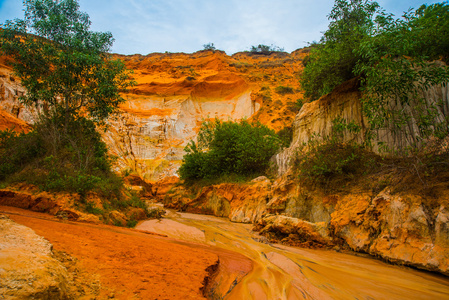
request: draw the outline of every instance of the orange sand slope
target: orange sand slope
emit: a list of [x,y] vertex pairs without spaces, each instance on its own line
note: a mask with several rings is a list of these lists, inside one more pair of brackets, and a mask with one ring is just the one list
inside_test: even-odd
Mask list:
[[100,285],[99,298],[104,299],[111,295],[118,299],[204,299],[200,290],[207,275],[206,269],[217,262],[218,257],[213,251],[204,246],[179,242],[165,238],[142,233],[135,230],[110,226],[68,222],[61,222],[44,214],[8,207],[0,207],[0,211],[12,213],[9,218],[23,225],[30,227],[38,234],[49,240],[54,246],[53,251],[62,251],[79,260],[85,273],[97,275]]

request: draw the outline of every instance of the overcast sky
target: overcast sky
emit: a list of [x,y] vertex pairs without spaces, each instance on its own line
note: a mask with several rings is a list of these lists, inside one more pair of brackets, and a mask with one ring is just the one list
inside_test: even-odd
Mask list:
[[[225,51],[229,54],[250,49],[251,45],[266,44],[279,46],[290,52],[303,47],[309,42],[318,41],[329,23],[327,17],[333,6],[334,0],[79,0],[80,10],[88,13],[92,22],[92,31],[110,31],[116,40],[111,51],[122,54],[146,54],[154,52],[182,52],[191,53],[203,49],[203,44],[214,43],[216,48]],[[431,4],[443,1],[395,0],[378,0],[377,2],[387,11],[399,16],[411,7],[416,8],[424,3]],[[0,0],[0,24],[9,19],[24,18],[22,0]]]

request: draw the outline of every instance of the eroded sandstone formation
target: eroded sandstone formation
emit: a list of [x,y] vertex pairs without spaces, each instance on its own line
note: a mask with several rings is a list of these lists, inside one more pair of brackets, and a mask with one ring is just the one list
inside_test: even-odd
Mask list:
[[230,56],[220,51],[201,51],[192,54],[174,53],[126,56],[119,56],[129,68],[134,70],[134,75],[137,85],[123,96],[128,100],[121,107],[121,113],[115,118],[111,118],[109,122],[110,126],[104,136],[113,154],[117,156],[119,168],[132,170],[145,179],[151,181],[160,180],[168,176],[175,176],[185,153],[184,148],[188,141],[195,138],[202,122],[208,119],[218,118],[224,120],[256,119],[277,130],[290,125],[296,111],[295,102],[300,95],[298,83],[294,76],[302,69],[302,59],[305,54],[300,51],[291,54],[281,53],[269,55],[253,55],[246,53],[240,53]]
[[298,178],[290,172],[272,182],[266,179],[244,184],[223,184],[205,187],[194,195],[180,187],[171,190],[165,197],[166,206],[189,212],[204,213],[226,217],[235,222],[255,223],[255,229],[273,242],[279,241],[292,245],[323,248],[345,249],[369,254],[397,264],[403,264],[449,275],[449,232],[448,228],[449,214],[449,192],[444,187],[433,190],[440,196],[423,195],[415,189],[411,189],[399,192],[392,192],[390,186],[378,191],[380,184],[374,176],[368,179],[373,182],[372,186],[365,188],[359,184],[344,192],[327,192],[302,185]]
[[5,299],[70,299],[69,286],[67,271],[61,263],[52,257],[52,245],[29,228],[16,223],[4,215],[0,215],[0,295]]
[[8,120],[11,116],[21,121],[14,120],[12,124],[21,124],[18,126],[26,126],[25,124],[33,123],[36,119],[35,108],[26,107],[20,103],[19,98],[21,96],[26,92],[21,83],[19,79],[15,77],[11,68],[5,64],[5,57],[0,57],[0,111],[2,115],[8,114]]
[[[344,120],[348,123],[352,122],[360,127],[361,131],[357,133],[343,132],[343,142],[352,140],[361,143],[365,141],[365,135],[369,126],[368,120],[362,112],[362,105],[360,100],[362,95],[359,89],[359,79],[355,78],[336,87],[332,93],[328,94],[313,102],[305,103],[300,112],[296,115],[293,125],[293,140],[290,147],[276,155],[273,159],[278,169],[278,176],[288,171],[297,152],[300,149],[312,139],[320,139],[332,135],[333,120],[339,119]],[[410,115],[409,124],[399,131],[392,131],[388,128],[376,130],[374,139],[371,143],[373,152],[382,153],[381,145],[391,150],[401,150],[417,142],[422,134],[416,125],[418,121],[418,113],[430,109],[436,109],[432,114],[432,120],[436,123],[442,122],[449,117],[449,86],[445,84],[432,87],[421,93],[425,103],[410,103],[402,108]]]
[[53,193],[41,191],[35,186],[24,184],[17,184],[4,189],[0,189],[0,205],[10,206],[29,210],[37,212],[44,212],[57,217],[62,220],[79,221],[97,224],[101,223],[112,224],[122,226],[126,226],[129,220],[141,220],[147,218],[147,215],[142,208],[131,207],[121,211],[110,209],[104,209],[110,204],[105,201],[101,197],[94,193],[89,193],[84,200],[103,214],[102,215],[90,213],[80,207],[81,198],[79,194],[61,193]]

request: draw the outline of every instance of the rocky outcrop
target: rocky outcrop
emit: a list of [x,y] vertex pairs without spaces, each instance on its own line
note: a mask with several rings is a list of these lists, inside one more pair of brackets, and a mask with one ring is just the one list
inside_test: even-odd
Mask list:
[[[111,204],[107,199],[103,199],[98,195],[94,193],[88,193],[82,201],[80,195],[67,193],[52,193],[41,191],[34,186],[25,184],[19,184],[5,189],[0,189],[0,205],[11,206],[38,212],[44,212],[55,216],[60,219],[74,221],[78,221],[97,224],[102,223],[112,224],[122,226],[126,226],[132,222],[148,218],[146,211],[142,208],[128,207],[119,211],[113,209]],[[142,196],[146,195],[145,189],[142,189]],[[121,201],[130,201],[126,197]]]
[[[21,84],[20,80],[15,77],[11,68],[5,65],[4,57],[0,57],[0,112],[5,111],[1,113],[4,117],[4,112],[12,116],[7,117],[9,121],[11,117],[15,118],[12,124],[19,124],[20,127],[24,126],[27,127],[26,123],[33,123],[36,119],[35,109],[26,107],[19,102],[19,97],[25,94],[25,90]],[[7,129],[11,127],[4,124]],[[0,122],[3,117],[0,114]],[[17,122],[16,119],[22,120]]]
[[314,223],[308,222],[300,219],[284,216],[286,215],[272,215],[268,214],[259,219],[255,225],[254,230],[258,231],[263,235],[269,238],[269,241],[274,242],[280,241],[286,244],[310,248],[314,248],[329,247],[333,246],[333,242],[329,235],[326,222]]
[[[123,96],[128,100],[121,107],[121,113],[115,118],[109,120],[109,128],[103,135],[112,153],[118,157],[118,169],[130,169],[148,181],[156,181],[168,177],[175,176],[185,153],[184,148],[190,139],[195,139],[202,121],[212,118],[224,120],[256,119],[273,128],[279,129],[287,125],[295,113],[293,96],[298,91],[292,88],[299,84],[293,80],[293,73],[301,68],[301,53],[279,55],[256,56],[240,53],[231,57],[220,51],[202,51],[192,54],[175,53],[171,54],[151,54],[147,56],[119,56],[129,68],[134,70],[137,85]],[[291,87],[287,95],[274,92],[278,85],[287,85]]]
[[52,245],[45,239],[35,234],[33,230],[24,226],[17,224],[4,215],[0,215],[0,294],[3,299],[44,299],[70,299],[68,276],[67,271],[61,263],[52,257]]
[[[334,119],[341,118],[349,121],[353,121],[364,130],[368,125],[366,118],[362,114],[360,98],[359,84],[357,79],[353,79],[337,87],[333,92],[322,97],[318,100],[304,104],[298,114],[297,114],[293,123],[293,139],[290,147],[284,150],[273,158],[278,170],[278,175],[281,175],[288,171],[298,151],[302,148],[313,138],[319,139],[323,137],[328,136],[332,133],[332,122]],[[355,138],[361,141],[363,134],[356,136],[349,133],[345,133],[344,140],[349,140]]]
[[428,270],[441,272],[449,275],[449,237],[447,227],[447,222],[449,217],[446,205],[442,204],[431,207],[426,204],[426,199],[415,195],[392,195],[387,189],[372,197],[351,195],[340,199],[335,208],[330,225],[335,236],[341,238],[353,251],[364,252],[380,257],[392,262],[409,265]]
[[122,113],[109,121],[109,128],[103,136],[112,153],[119,157],[119,168],[132,170],[147,180],[153,181],[175,175],[184,154],[184,148],[190,140],[195,138],[202,120],[213,117],[217,117],[224,120],[238,120],[251,117],[257,109],[257,105],[251,100],[250,91],[244,91],[243,93],[228,100],[222,99],[199,99],[188,95],[172,97],[162,97],[154,95],[141,96],[137,99],[131,98],[122,107]]
[[[320,189],[302,185],[298,177],[289,172],[273,182],[263,177],[246,184],[222,184],[204,187],[198,192],[193,194],[180,186],[171,190],[165,198],[166,206],[190,212],[205,213],[226,217],[235,222],[253,223],[256,231],[268,238],[269,242],[279,242],[302,247],[345,249],[369,254],[397,264],[402,264],[449,275],[449,208],[449,194],[443,186],[434,190],[440,197],[420,195],[416,190],[410,189],[400,192],[389,192],[393,185],[380,191],[376,188],[368,188],[356,184],[343,192],[325,193]],[[376,182],[377,178],[374,176],[366,181]]]
[[31,126],[25,122],[2,110],[0,110],[0,131],[9,130],[13,130],[17,132],[28,132],[31,128]]
[[192,195],[190,191],[182,186],[175,187],[167,193],[163,201],[166,207],[178,209],[184,211],[197,213],[210,214],[223,217],[228,217],[231,221],[245,223],[253,223],[260,219],[266,211],[266,207],[269,197],[271,184],[270,180],[265,177],[260,177],[255,179],[250,184],[235,184],[227,183],[203,187],[199,191]]

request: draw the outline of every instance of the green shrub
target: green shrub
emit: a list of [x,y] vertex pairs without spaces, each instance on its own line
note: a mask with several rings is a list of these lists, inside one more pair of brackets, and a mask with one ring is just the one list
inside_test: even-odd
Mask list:
[[365,152],[363,147],[354,143],[337,143],[329,140],[315,144],[309,143],[310,150],[299,158],[299,167],[302,176],[317,182],[325,182],[340,175],[350,175],[361,174],[365,168],[364,159]]
[[215,43],[207,43],[209,44],[204,44],[203,46],[203,50],[208,50],[215,51],[216,49],[215,45],[213,44]]
[[86,212],[97,215],[102,215],[104,213],[103,210],[100,209],[96,207],[94,203],[90,202],[87,202],[85,206],[85,208]]
[[295,103],[295,105],[299,112],[301,110],[305,102],[304,103],[304,99],[300,98],[298,98]]
[[282,147],[289,147],[293,139],[293,127],[291,126],[287,126],[277,132],[277,134],[281,142]]
[[127,222],[126,227],[130,228],[134,228],[137,225],[138,221],[132,218],[130,219],[128,219]]
[[151,208],[153,209],[149,209],[148,214],[148,218],[153,219],[161,219],[165,214],[165,209],[161,208]]
[[83,196],[90,191],[96,191],[107,197],[120,197],[120,191],[123,187],[123,181],[110,170],[110,159],[107,154],[107,148],[100,135],[96,130],[93,122],[81,117],[65,116],[61,114],[56,114],[50,117],[42,117],[36,124],[31,132],[18,134],[11,131],[0,132],[0,181],[15,182],[23,181],[34,184],[47,191],[65,191],[77,193]]
[[187,181],[192,181],[223,176],[232,174],[243,175],[263,174],[269,166],[269,160],[281,146],[281,142],[274,132],[274,131],[259,123],[251,124],[244,120],[238,123],[232,122],[222,122],[217,119],[213,122],[204,122],[201,127],[198,137],[198,144],[191,140],[184,150],[188,153],[183,157],[183,164],[178,172],[181,178]]
[[251,46],[250,52],[254,54],[270,55],[271,53],[276,52],[284,52],[284,48],[283,48],[273,45],[270,46],[262,44],[260,44],[256,46]]
[[21,170],[27,165],[33,162],[37,158],[43,154],[44,150],[42,147],[43,141],[42,137],[35,132],[25,133],[17,133],[10,130],[0,131],[0,181],[4,180],[12,174]]
[[293,94],[294,93],[294,89],[292,87],[286,86],[279,86],[275,88],[275,92],[281,95],[289,94]]
[[360,133],[360,127],[353,122],[347,122],[344,119],[338,118],[333,121],[332,134],[322,138],[318,136],[313,136],[307,145],[308,150],[298,155],[297,165],[300,172],[300,177],[319,184],[328,184],[330,181],[338,179],[353,179],[355,175],[361,175],[370,170],[374,167],[376,163],[375,156],[362,145],[356,143],[353,139],[343,143],[344,134],[350,133],[356,135]]

